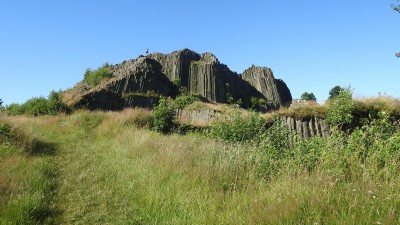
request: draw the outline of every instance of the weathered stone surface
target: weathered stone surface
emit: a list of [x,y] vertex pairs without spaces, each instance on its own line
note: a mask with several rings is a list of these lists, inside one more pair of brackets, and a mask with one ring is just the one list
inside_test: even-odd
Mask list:
[[123,98],[124,102],[124,108],[136,108],[136,107],[140,108],[153,109],[159,102],[159,98],[157,97],[138,96],[129,96]]
[[[213,102],[222,103],[227,102],[228,98],[233,98],[233,101],[241,100],[244,106],[250,106],[250,101],[251,97],[255,97],[259,99],[263,99],[267,102],[265,106],[268,109],[273,109],[289,104],[292,99],[290,92],[286,85],[282,80],[278,80],[274,78],[271,70],[265,67],[252,67],[248,69],[241,75],[231,71],[227,66],[219,62],[217,58],[211,53],[207,53],[199,54],[188,49],[185,49],[168,54],[155,53],[145,57],[141,56],[136,59],[122,62],[123,63],[112,66],[113,77],[109,80],[93,88],[85,87],[73,93],[79,93],[72,96],[75,105],[80,106],[87,106],[91,109],[101,105],[101,110],[109,104],[100,104],[102,98],[108,101],[111,97],[105,97],[107,92],[114,99],[128,94],[147,93],[163,96],[172,96],[176,95],[177,89],[173,84],[175,81],[180,80],[180,84],[187,89],[189,93],[196,95]],[[128,102],[119,100],[115,100],[116,104],[122,104],[117,107],[110,103],[110,109],[129,107],[137,104],[132,102],[144,100],[136,100],[132,97]],[[154,102],[142,103],[138,105],[152,105]],[[97,103],[91,107],[87,105],[92,103]]]
[[266,67],[261,67],[253,66],[243,72],[242,76],[243,80],[247,81],[251,85],[266,98],[267,102],[273,103],[278,106],[282,105],[286,105],[292,101],[291,93],[290,92],[286,85],[282,80],[278,80],[274,78],[273,73],[271,69]]
[[193,123],[208,123],[212,121],[215,118],[217,111],[212,109],[205,109],[201,110],[188,111],[184,110],[177,110],[175,114],[179,117],[185,118],[183,119],[188,120]]
[[[303,119],[299,119],[291,117],[287,117],[283,116],[279,118],[281,119],[288,128],[290,132],[293,132],[297,134],[301,137],[305,139],[307,139],[311,137],[317,136],[325,138],[329,136],[330,134],[330,126],[323,119],[316,117],[307,118]],[[291,135],[289,138],[291,142],[293,138]]]
[[104,84],[96,88],[100,89],[104,89],[108,91],[121,94],[124,93],[145,93],[150,92],[155,93],[166,96],[174,94],[174,87],[172,83],[166,76],[162,71],[162,67],[160,63],[152,59],[144,57],[140,57],[134,60],[126,61],[118,65],[113,66],[112,71],[114,77]]

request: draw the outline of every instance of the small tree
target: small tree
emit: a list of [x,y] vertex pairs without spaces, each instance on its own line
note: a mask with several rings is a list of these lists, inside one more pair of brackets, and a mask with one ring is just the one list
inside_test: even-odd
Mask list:
[[56,92],[55,90],[51,91],[48,97],[47,103],[48,113],[50,115],[55,115],[59,113],[65,113],[69,111],[68,107],[62,100],[61,95],[61,91]]
[[[400,5],[397,5],[397,6],[393,4],[391,5],[393,9],[399,13],[400,13]],[[399,2],[399,0],[396,1]]]
[[107,62],[100,67],[94,70],[88,69],[87,68],[84,74],[84,79],[85,83],[91,86],[95,86],[99,84],[103,79],[111,78],[112,76],[111,67]]
[[332,88],[329,92],[329,100],[331,100],[337,96],[343,88],[340,87],[340,86],[336,86]]
[[[393,4],[391,5],[393,9],[393,10],[398,11],[396,12],[400,13],[400,5],[397,5],[397,6]],[[395,53],[396,57],[399,57],[400,59],[400,52],[396,52],[398,53]],[[396,1],[399,2],[399,0]]]
[[315,101],[317,100],[315,96],[311,91],[311,93],[305,92],[301,95],[301,100],[310,101]]
[[353,118],[352,112],[354,108],[354,104],[352,98],[352,92],[351,87],[346,87],[348,88],[342,88],[339,92],[339,94],[335,96],[332,100],[326,116],[326,120],[329,124],[341,126],[345,124],[349,124],[352,122]]
[[163,133],[167,133],[171,131],[174,125],[175,113],[174,107],[172,105],[167,99],[163,98],[161,98],[158,105],[154,108],[152,122],[152,127],[155,131]]

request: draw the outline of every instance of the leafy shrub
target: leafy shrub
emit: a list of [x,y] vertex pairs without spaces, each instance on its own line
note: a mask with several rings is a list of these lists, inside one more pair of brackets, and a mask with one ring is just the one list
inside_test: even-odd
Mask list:
[[152,120],[152,127],[155,131],[163,133],[167,133],[171,131],[174,126],[175,115],[175,111],[173,106],[171,102],[164,98],[161,98],[158,105],[154,108]]
[[301,95],[301,100],[310,101],[315,101],[317,100],[315,96],[311,91],[311,93],[305,92]]
[[30,99],[23,104],[24,113],[34,116],[46,115],[48,114],[48,110],[47,99],[43,97],[35,97]]
[[107,62],[97,69],[93,70],[92,70],[89,68],[85,71],[84,76],[84,82],[90,86],[95,86],[99,84],[103,79],[111,78],[112,77],[112,73],[110,69],[110,66]]
[[8,115],[10,115],[14,116],[23,114],[25,112],[24,108],[21,104],[15,103],[13,103],[11,104],[6,107],[6,111]]
[[340,90],[339,94],[332,99],[331,104],[328,110],[326,117],[326,121],[331,124],[334,125],[340,125],[349,124],[353,121],[353,117],[352,113],[354,108],[354,104],[352,98],[352,92],[350,87],[348,87]]
[[238,112],[234,112],[232,115],[228,115],[223,118],[215,123],[211,128],[208,135],[214,138],[230,141],[257,141],[261,140],[264,136],[265,130],[265,121],[256,113],[251,113],[247,115],[242,115]]
[[9,142],[11,137],[11,128],[8,124],[0,122],[0,144],[4,144]]
[[197,100],[198,99],[194,96],[190,95],[182,95],[178,96],[175,100],[175,104],[176,103],[179,109],[183,109],[184,108],[188,105],[192,104],[195,100]]
[[250,100],[250,109],[255,110],[259,109],[263,104],[264,106],[266,102],[265,99],[259,98],[255,98],[257,97],[252,96]]
[[48,115],[54,115],[60,113],[65,113],[70,111],[67,105],[62,101],[61,96],[61,91],[57,92],[52,90],[47,98],[41,97],[34,97],[28,100],[22,105],[15,103],[11,104],[6,107],[6,112],[10,115],[20,115],[25,114],[33,116]]
[[47,104],[47,113],[50,115],[55,115],[59,113],[65,113],[69,112],[69,108],[68,107],[62,100],[61,95],[61,91],[57,92],[53,90],[54,91],[51,91],[48,97]]

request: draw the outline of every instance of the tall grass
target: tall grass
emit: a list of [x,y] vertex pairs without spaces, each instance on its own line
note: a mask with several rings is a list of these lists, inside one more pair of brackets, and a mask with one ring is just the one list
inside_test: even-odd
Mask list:
[[1,120],[0,126],[9,126],[7,135],[3,131],[1,135],[3,139],[0,145],[0,224],[45,224],[52,223],[52,215],[54,212],[52,208],[53,194],[55,186],[55,171],[53,159],[45,153],[49,149],[49,145],[36,139],[31,133],[25,133],[22,128],[10,126],[5,122]]
[[244,143],[240,142],[221,142],[197,134],[181,135],[174,134],[164,135],[137,126],[132,121],[139,115],[148,115],[133,109],[120,112],[81,112],[68,116],[22,119],[17,122],[22,126],[36,127],[36,133],[43,141],[56,143],[57,154],[53,156],[57,170],[57,191],[53,206],[60,212],[55,219],[55,223],[64,224],[375,224],[400,224],[400,200],[398,167],[399,163],[400,132],[383,117],[355,131],[351,135],[336,131],[327,139],[316,138],[307,140],[297,139],[289,146],[285,140],[286,131],[278,124],[269,129],[262,141]]

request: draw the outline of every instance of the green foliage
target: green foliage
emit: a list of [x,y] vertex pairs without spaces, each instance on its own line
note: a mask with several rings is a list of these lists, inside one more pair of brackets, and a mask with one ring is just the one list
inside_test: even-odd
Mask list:
[[[396,12],[400,13],[400,5],[396,5],[392,4],[391,7],[392,5],[393,10],[398,11]],[[396,1],[399,2],[399,0]]]
[[14,116],[23,114],[25,111],[23,106],[17,103],[13,103],[11,104],[6,107],[6,111],[8,115],[10,115]]
[[112,73],[110,67],[111,67],[107,62],[100,67],[94,70],[92,70],[89,68],[85,71],[84,76],[84,82],[90,86],[95,86],[99,84],[102,80],[107,79],[112,77]]
[[47,99],[43,97],[34,97],[30,99],[23,104],[24,113],[29,114],[27,115],[35,116],[46,115],[48,114],[48,110]]
[[247,115],[241,115],[240,112],[233,112],[232,115],[228,115],[224,117],[220,120],[213,124],[208,134],[211,137],[223,140],[238,142],[243,141],[258,141],[262,139],[265,133],[265,121],[256,113],[250,113]]
[[11,138],[11,128],[8,124],[1,122],[0,123],[0,146],[1,144],[5,144],[9,143],[9,142]]
[[329,92],[329,100],[333,99],[334,97],[338,95],[343,88],[339,86],[336,86],[332,88]]
[[175,100],[176,105],[177,104],[179,109],[183,109],[184,108],[188,105],[192,104],[193,102],[197,100],[198,99],[194,96],[190,95],[182,95],[178,96]]
[[[400,13],[400,5],[396,5],[392,4],[391,7],[392,5],[393,10],[398,11],[396,12]],[[399,58],[400,58],[400,52],[396,52],[398,53],[395,53],[395,56]],[[399,2],[399,0],[396,1]]]
[[[400,200],[399,195],[400,175],[398,171],[400,163],[400,130],[384,112],[377,113],[377,118],[350,134],[334,130],[330,136],[325,138],[314,137],[306,140],[288,132],[285,124],[278,120],[262,135],[261,141],[240,143],[213,141],[197,135],[162,135],[132,126],[122,126],[133,115],[132,111],[118,112],[80,112],[67,116],[35,119],[6,118],[26,129],[34,129],[44,143],[53,142],[58,150],[56,155],[38,155],[28,156],[15,152],[5,158],[4,146],[0,146],[0,188],[0,224],[53,224],[57,223],[74,224],[78,217],[81,224],[242,224],[248,222],[256,224],[400,224]],[[94,128],[83,138],[79,134],[83,121],[82,113],[106,117],[97,128],[98,119],[85,124]],[[57,217],[53,223],[45,222],[53,216]],[[57,191],[53,189],[52,184],[57,184]],[[103,206],[107,201],[107,211]],[[53,200],[55,193],[59,198]]]
[[343,89],[340,90],[339,94],[332,99],[326,117],[326,121],[331,124],[334,125],[340,125],[349,124],[353,121],[353,117],[352,113],[354,108],[354,104],[352,98],[352,92],[350,87]]
[[250,109],[255,110],[260,109],[258,108],[266,103],[265,99],[259,98],[255,98],[257,97],[252,96],[250,100]]
[[234,103],[234,99],[232,95],[228,92],[226,95],[226,102],[229,104],[233,104]]
[[65,113],[69,112],[69,108],[68,107],[62,100],[61,95],[61,91],[57,92],[53,90],[54,91],[51,91],[48,97],[47,104],[47,114],[51,115],[55,115],[61,113]]
[[10,104],[6,108],[8,115],[20,115],[25,114],[33,116],[50,115],[55,115],[59,113],[66,113],[70,111],[67,105],[62,101],[61,96],[61,91],[57,92],[55,91],[51,91],[47,99],[43,97],[34,97],[28,100],[22,105],[15,103]]
[[175,110],[173,106],[172,102],[164,98],[161,98],[158,105],[154,108],[152,122],[152,128],[156,131],[162,133],[167,133],[171,131],[174,126],[175,114]]
[[177,88],[181,87],[181,79],[177,78],[179,79],[175,79],[173,82],[173,83]]
[[316,97],[315,96],[311,91],[311,93],[305,92],[301,95],[301,100],[310,101],[317,101]]
[[[29,154],[30,153],[37,153],[36,149],[44,152],[45,144],[40,145],[28,150],[27,143],[30,140],[36,140],[36,138],[26,134],[24,131],[4,123],[0,123],[0,163],[0,185],[1,189],[0,194],[0,224],[52,224],[50,217],[52,213],[51,206],[54,201],[54,190],[55,184],[54,179],[55,167],[52,161],[47,155]],[[8,138],[7,142],[3,142],[4,138]]]

